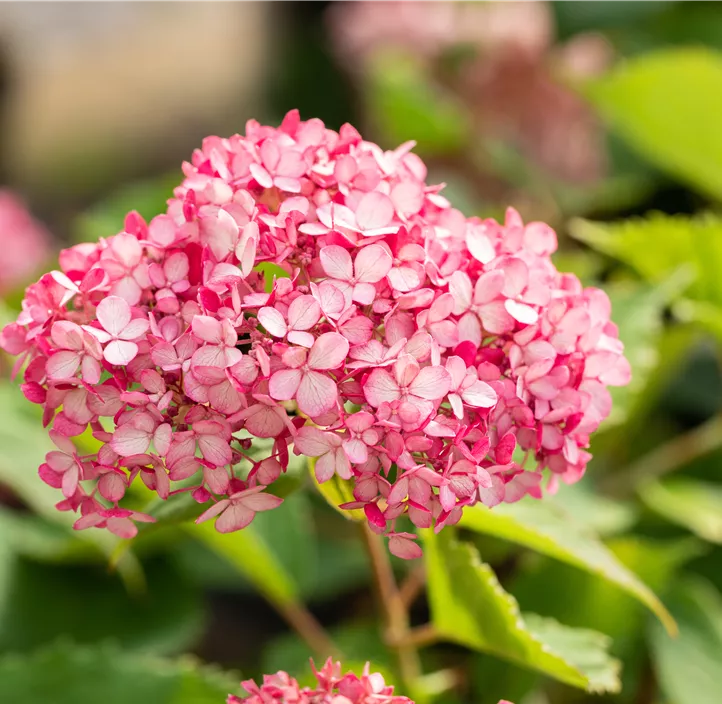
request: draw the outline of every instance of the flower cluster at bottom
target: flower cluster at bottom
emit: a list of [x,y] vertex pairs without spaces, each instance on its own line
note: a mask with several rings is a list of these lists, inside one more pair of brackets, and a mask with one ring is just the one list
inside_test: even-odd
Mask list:
[[[394,688],[386,684],[381,673],[370,673],[368,662],[360,677],[351,672],[342,675],[341,664],[329,658],[319,671],[310,663],[318,683],[315,688],[301,687],[288,673],[280,671],[273,675],[266,675],[261,686],[250,680],[242,683],[249,696],[245,697],[229,695],[226,704],[326,704],[415,704],[410,698],[393,694]],[[498,704],[512,704],[504,699]]]

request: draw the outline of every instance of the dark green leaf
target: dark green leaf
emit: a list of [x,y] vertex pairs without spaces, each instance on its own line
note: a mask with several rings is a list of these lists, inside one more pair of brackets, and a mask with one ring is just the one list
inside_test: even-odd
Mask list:
[[200,633],[204,618],[201,596],[194,583],[184,577],[169,560],[155,560],[146,564],[148,588],[144,594],[129,595],[121,581],[100,567],[53,566],[17,559],[10,580],[7,599],[0,607],[0,650],[31,650],[65,635],[80,643],[95,643],[112,638],[124,646],[160,653],[177,653],[190,645]]
[[178,661],[167,661],[153,656],[127,654],[107,645],[91,649],[63,642],[30,655],[10,655],[0,659],[0,701],[16,704],[129,704],[221,704],[229,693],[240,693],[237,677],[198,664],[189,658]]
[[722,700],[722,679],[719,674],[722,661],[722,599],[718,591],[709,583],[700,580],[683,582],[670,592],[670,607],[680,626],[679,638],[671,639],[659,628],[652,626],[650,635],[656,673],[662,690],[670,704],[719,704]]

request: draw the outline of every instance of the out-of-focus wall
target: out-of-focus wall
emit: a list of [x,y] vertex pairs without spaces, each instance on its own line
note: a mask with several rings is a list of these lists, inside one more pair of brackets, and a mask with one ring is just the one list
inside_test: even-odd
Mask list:
[[176,149],[189,151],[203,134],[243,129],[242,121],[258,111],[257,96],[268,60],[270,5],[260,3],[61,3],[0,3],[0,41],[9,82],[3,98],[4,121],[1,142],[4,173],[14,185],[33,192],[52,185],[53,201],[65,194],[95,190],[124,176],[136,173]]

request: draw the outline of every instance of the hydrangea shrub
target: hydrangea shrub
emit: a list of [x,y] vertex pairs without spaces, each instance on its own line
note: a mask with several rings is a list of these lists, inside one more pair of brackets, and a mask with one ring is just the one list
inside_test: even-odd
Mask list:
[[[373,531],[388,536],[391,552],[406,559],[422,554],[402,516],[418,529],[457,523],[465,506],[516,501],[526,495],[541,497],[544,476],[547,490],[580,479],[589,460],[589,437],[611,410],[608,386],[628,383],[630,373],[604,291],[584,287],[575,276],[558,272],[550,257],[558,245],[555,233],[542,222],[525,223],[510,209],[503,223],[463,215],[443,196],[443,184],[427,185],[427,170],[408,142],[389,152],[364,139],[350,124],[335,132],[316,119],[303,122],[293,110],[277,129],[249,121],[244,136],[208,137],[183,167],[184,176],[165,212],[146,222],[137,212],[128,213],[122,233],[62,251],[59,268],[28,287],[19,318],[0,333],[0,345],[16,357],[25,397],[43,407],[43,421],[57,447],[39,469],[40,478],[62,494],[58,509],[77,512],[76,529],[105,528],[126,539],[136,535],[136,522],[154,519],[122,505],[128,486],[139,480],[162,498],[187,491],[201,504],[213,502],[198,520],[214,519],[220,533],[247,527],[257,512],[276,508],[282,501],[267,490],[287,469],[291,452],[313,458],[319,483],[336,476],[351,483],[354,500],[341,508],[362,509]],[[89,429],[102,446],[95,455],[82,455],[72,440]],[[272,448],[262,460],[248,454],[255,438],[271,439]]]

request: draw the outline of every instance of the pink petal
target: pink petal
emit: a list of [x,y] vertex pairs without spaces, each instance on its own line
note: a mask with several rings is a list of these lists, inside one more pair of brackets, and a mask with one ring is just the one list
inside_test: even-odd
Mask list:
[[300,369],[288,369],[276,372],[272,375],[269,381],[269,393],[272,398],[279,400],[290,400],[294,398],[301,382],[303,374]]
[[482,381],[476,381],[461,393],[462,399],[469,405],[484,408],[491,408],[496,404],[498,397],[496,393],[490,385]]
[[148,320],[144,318],[135,318],[123,329],[119,335],[120,339],[127,340],[134,340],[144,335],[151,325]]
[[293,300],[288,309],[288,318],[290,326],[296,330],[307,330],[315,325],[319,320],[321,316],[321,309],[317,301],[311,295],[303,295]]
[[298,432],[294,440],[294,446],[299,452],[308,457],[319,457],[333,449],[339,444],[340,440],[335,434],[322,431],[314,426],[304,426]]
[[389,551],[397,557],[408,560],[422,557],[423,553],[421,547],[416,543],[410,539],[397,536],[392,536],[389,540]]
[[406,181],[395,186],[391,192],[390,197],[397,212],[407,217],[415,214],[419,212],[423,206],[424,196],[423,188],[420,183],[413,181]]
[[124,299],[117,296],[110,296],[103,299],[97,306],[96,315],[99,321],[105,330],[113,336],[118,336],[123,329],[127,326],[131,319],[131,310],[129,305]]
[[98,482],[98,490],[105,499],[114,503],[121,500],[125,494],[126,488],[126,484],[122,476],[115,472],[110,472],[103,475]]
[[468,310],[472,303],[472,285],[469,277],[465,272],[457,271],[453,272],[449,280],[449,293],[453,296],[454,308],[453,312],[458,315]]
[[325,272],[329,277],[343,281],[349,281],[353,276],[353,265],[351,257],[347,250],[337,245],[329,245],[321,249],[320,258],[321,264]]
[[330,332],[322,335],[318,338],[311,349],[308,359],[308,365],[311,369],[324,370],[335,369],[341,365],[348,355],[349,347],[348,341],[341,334]]
[[397,267],[390,270],[387,275],[392,288],[400,292],[408,292],[416,288],[421,285],[421,278],[417,271],[410,267]]
[[115,430],[110,444],[113,450],[120,456],[125,457],[145,453],[150,446],[151,436],[147,431],[129,424],[121,426]]
[[229,464],[232,458],[232,453],[227,441],[221,437],[213,435],[202,435],[198,437],[198,445],[202,455],[206,460],[219,467]]
[[323,483],[331,479],[335,475],[336,469],[336,464],[335,451],[330,451],[319,457],[319,458],[316,462],[314,468],[315,477],[319,483]]
[[535,309],[525,304],[510,299],[505,300],[505,307],[508,313],[517,321],[524,324],[533,324],[537,322],[539,316]]
[[355,277],[357,281],[367,283],[376,283],[382,280],[389,272],[393,265],[393,260],[387,249],[380,245],[376,244],[362,248],[356,257],[354,265]]
[[352,300],[363,305],[368,305],[372,304],[377,294],[376,286],[370,283],[359,283],[354,286],[352,294]]
[[222,340],[222,327],[220,322],[216,319],[210,316],[202,315],[194,315],[192,322],[192,327],[193,335],[198,339],[213,344],[221,344]]
[[283,499],[274,495],[263,493],[256,493],[244,497],[239,501],[245,506],[256,512],[270,510],[278,507],[283,503]]
[[287,331],[286,323],[282,314],[274,308],[270,307],[263,307],[258,312],[257,316],[259,321],[270,335],[281,338],[285,336]]
[[231,503],[219,517],[215,523],[215,527],[218,532],[223,534],[230,533],[243,529],[250,524],[255,516],[255,512],[241,503]]
[[369,376],[363,386],[364,395],[369,404],[375,407],[379,406],[385,402],[392,402],[401,398],[401,392],[399,386],[389,372],[383,369],[374,369]]
[[472,229],[467,233],[466,240],[467,246],[471,255],[477,260],[484,264],[488,263],[494,259],[496,255],[493,245],[487,236],[477,228]]
[[359,227],[363,230],[371,230],[385,227],[391,222],[394,216],[394,206],[390,198],[386,195],[377,191],[373,191],[364,195],[359,202],[356,208],[356,221]]
[[304,374],[297,391],[296,398],[299,409],[304,413],[313,418],[331,410],[337,404],[338,392],[335,381],[321,373],[312,370]]
[[451,386],[451,378],[448,372],[442,367],[437,366],[435,367],[423,367],[415,378],[409,387],[409,392],[415,396],[428,400],[436,401],[442,399],[448,392]]
[[110,364],[118,366],[126,366],[135,358],[138,353],[138,346],[133,342],[118,340],[113,340],[107,346],[104,351],[104,357]]
[[204,512],[196,519],[195,523],[198,524],[202,523],[210,519],[215,517],[223,511],[230,505],[230,501],[226,499],[218,502],[214,504]]
[[276,437],[284,430],[285,424],[283,417],[285,410],[275,407],[267,406],[263,404],[255,404],[245,412],[245,421],[244,428],[255,437],[264,438]]
[[69,379],[74,377],[80,366],[81,361],[81,357],[79,353],[71,350],[62,350],[52,354],[48,359],[46,366],[46,373],[50,379]]
[[123,517],[112,517],[107,520],[107,527],[109,531],[121,538],[126,539],[131,539],[137,535],[138,530],[134,523],[129,518]]
[[343,447],[349,460],[354,463],[361,464],[367,461],[368,457],[368,449],[364,442],[358,439],[352,439],[344,440]]

